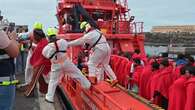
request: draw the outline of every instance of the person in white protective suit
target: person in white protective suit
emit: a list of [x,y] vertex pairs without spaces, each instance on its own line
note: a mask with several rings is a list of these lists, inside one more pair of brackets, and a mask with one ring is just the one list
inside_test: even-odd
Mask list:
[[62,71],[66,74],[67,74],[74,79],[75,79],[80,82],[82,87],[86,89],[89,89],[91,85],[91,84],[88,80],[74,64],[69,60],[68,59],[66,55],[66,51],[68,46],[68,42],[66,40],[62,39],[57,40],[56,36],[57,32],[58,31],[54,28],[48,28],[47,33],[47,37],[49,41],[49,44],[45,47],[44,48],[42,52],[43,56],[51,60],[52,65],[51,66],[50,78],[48,87],[48,91],[46,95],[45,100],[48,102],[54,102],[54,95],[56,88],[56,87],[58,83],[59,77],[62,72]]
[[88,44],[90,49],[93,51],[91,54],[90,54],[88,63],[89,79],[93,85],[97,83],[97,81],[103,80],[104,72],[106,72],[106,73],[112,82],[111,81],[111,86],[115,86],[118,82],[117,78],[116,78],[115,74],[111,68],[109,64],[110,59],[111,51],[110,47],[106,40],[105,36],[97,29],[93,28],[88,22],[84,21],[80,24],[80,29],[84,30],[85,33],[83,37],[80,38],[69,42],[69,46],[74,46]]
[[[35,49],[37,45],[36,44],[32,42],[32,40],[34,36],[33,37],[33,32],[31,32],[27,34],[27,33],[24,34],[20,36],[19,34],[18,42],[19,41],[27,41],[28,39],[29,43],[29,49],[26,61],[25,72],[25,83],[23,84],[18,85],[17,87],[20,88],[24,87],[24,86],[29,84],[31,81],[33,74],[33,68],[31,64],[30,65],[30,60],[34,49]],[[43,28],[43,24],[39,22],[35,22],[33,26],[33,31],[34,29],[38,29],[42,30]]]

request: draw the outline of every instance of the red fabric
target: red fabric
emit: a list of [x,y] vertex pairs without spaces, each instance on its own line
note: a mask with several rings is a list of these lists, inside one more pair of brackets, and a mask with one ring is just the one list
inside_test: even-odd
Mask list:
[[155,70],[157,71],[152,71],[150,78],[149,76],[148,82],[146,86],[146,92],[147,90],[146,95],[149,100],[150,99],[151,99],[154,94],[155,88],[156,90],[156,86],[158,79],[158,75],[159,77],[160,70]]
[[132,59],[142,59],[142,58],[141,54],[134,53],[132,56]]
[[186,100],[185,109],[183,110],[195,110],[195,76],[194,76],[188,80],[186,84],[186,88],[187,86],[186,91]]
[[180,76],[180,69],[185,65],[180,65],[176,67],[175,68],[173,72],[173,79],[175,80],[179,78]]
[[164,97],[168,99],[168,92],[169,88],[173,82],[173,72],[172,74],[173,69],[172,66],[170,66],[165,68],[160,72],[157,86],[157,91],[161,93]]
[[132,76],[130,76],[130,71],[132,63],[132,62],[129,61],[126,65],[125,68],[125,75],[123,77],[123,82],[126,88],[128,86],[129,80],[128,78]]
[[46,72],[45,70],[43,74],[47,75],[50,70],[50,66],[51,64],[50,60],[45,58],[42,54],[42,51],[43,49],[48,43],[47,39],[42,39],[37,45],[37,46],[33,52],[32,56],[30,60],[30,64],[34,67],[36,67],[45,64],[43,65],[47,65],[46,68],[47,66]]
[[147,57],[145,55],[139,54],[134,53],[132,56],[132,59],[139,59],[143,61],[145,65],[146,63],[147,65]]
[[144,69],[143,72],[140,77],[140,84],[139,91],[139,95],[147,99],[149,99],[148,93],[149,95],[147,88],[148,90],[147,86],[149,81],[153,74],[152,75],[151,65],[147,65]]
[[186,95],[185,84],[187,80],[187,77],[183,75],[184,76],[182,76],[175,81],[169,89],[169,103],[168,110],[184,110],[184,108],[183,104],[185,104],[186,100]]
[[133,77],[134,81],[138,86],[139,88],[140,82],[140,78],[144,68],[142,67],[144,66],[138,65],[140,66],[136,66],[134,70]]
[[[155,71],[154,70],[153,75],[148,83],[148,88],[150,88],[149,91],[150,89],[149,93],[151,93],[149,95],[150,99],[154,96],[154,92],[158,90],[157,89],[159,81],[159,76],[162,74],[160,74],[162,70],[163,69],[160,69]],[[158,96],[156,99],[155,98],[153,103],[158,104],[156,105],[160,105],[161,100]]]
[[120,84],[125,86],[126,84],[127,77],[125,76],[128,76],[130,71],[131,63],[127,58],[118,56],[116,55],[112,55],[111,58],[111,66],[113,70],[116,75],[117,79],[118,80]]
[[111,58],[111,66],[116,75],[117,75],[116,70],[117,72],[117,68],[120,63],[120,57],[116,55],[112,55]]
[[128,75],[129,76],[131,64],[131,62],[129,62],[129,60],[125,58],[121,61],[121,63],[120,64],[117,73],[118,71],[118,75],[117,78],[122,85],[125,86],[125,82]]
[[123,74],[125,74],[124,71],[125,67],[128,62],[128,60],[124,58],[124,59],[121,58],[119,65],[117,67],[118,78],[122,80],[121,77],[122,79]]
[[41,74],[38,80],[39,84],[39,91],[44,94],[46,94],[48,89],[48,85],[45,81],[43,76]]

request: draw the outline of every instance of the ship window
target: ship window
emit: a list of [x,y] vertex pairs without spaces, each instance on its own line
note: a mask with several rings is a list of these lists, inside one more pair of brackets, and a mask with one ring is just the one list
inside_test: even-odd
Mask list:
[[134,48],[131,42],[130,44],[128,40],[127,41],[123,40],[119,42],[120,44],[121,49],[124,53],[126,51],[129,52],[133,52],[134,50]]

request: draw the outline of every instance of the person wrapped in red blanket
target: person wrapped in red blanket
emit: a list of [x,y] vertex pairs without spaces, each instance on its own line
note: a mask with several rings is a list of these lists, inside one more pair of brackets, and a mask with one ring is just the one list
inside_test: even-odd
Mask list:
[[139,95],[149,100],[151,99],[150,90],[151,85],[151,81],[152,77],[158,73],[159,71],[159,63],[155,61],[152,62],[145,67],[141,76],[140,80]]
[[185,104],[186,100],[186,95],[185,84],[190,76],[189,69],[192,67],[185,66],[180,69],[180,74],[181,76],[175,81],[174,82],[169,89],[169,99],[168,110],[184,110],[184,108],[183,104]]
[[44,74],[45,76],[49,74],[51,64],[50,60],[46,59],[42,54],[42,51],[44,47],[48,44],[48,42],[44,33],[43,30],[39,29],[35,29],[33,32],[34,37],[33,42],[37,44],[37,46],[33,52],[32,56],[30,60],[30,64],[32,65],[33,69],[33,76],[31,82],[26,86],[25,95],[28,96],[31,94],[35,87],[36,82],[39,81],[39,91],[44,94],[47,93],[47,86],[48,86],[44,79]]
[[169,62],[168,59],[164,58],[166,59],[163,59],[160,63],[160,69],[162,69],[158,76],[157,82],[156,82],[157,84],[155,88],[155,91],[153,96],[154,100],[156,98],[160,101],[159,104],[159,105],[165,109],[169,108],[168,107],[168,90],[171,85],[173,82],[172,74],[173,68],[170,64],[169,66]]
[[186,83],[186,101],[184,110],[195,110],[195,67],[193,66],[189,71],[191,75],[191,77]]

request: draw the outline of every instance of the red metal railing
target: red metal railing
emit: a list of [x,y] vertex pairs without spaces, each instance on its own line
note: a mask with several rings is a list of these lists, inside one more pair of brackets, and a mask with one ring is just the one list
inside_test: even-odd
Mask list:
[[[96,108],[100,110],[111,110],[109,109],[116,110],[124,110],[118,103],[113,100],[110,96],[106,94],[101,90],[95,87],[91,87],[93,88],[89,91],[87,91],[82,88],[81,88],[80,84],[76,81],[67,76],[62,80],[64,81],[63,83],[67,85],[66,87],[68,91],[71,95],[71,98],[75,97],[77,101],[77,106],[80,106],[77,108],[83,109],[85,108],[90,110]],[[90,101],[90,102],[88,101],[89,99]]]
[[91,4],[95,4],[104,5],[108,4],[106,5],[110,5],[114,3],[112,0],[58,0],[59,2],[68,3],[80,3],[84,5]]
[[[114,33],[119,34],[132,34],[130,33],[135,34],[143,34],[143,22],[139,22],[129,23],[129,21],[119,21],[116,23],[115,23],[111,21],[98,21],[97,23],[102,31],[108,34]],[[113,31],[115,32],[111,32],[111,30]]]
[[130,31],[131,33],[138,34],[143,34],[144,31],[143,28],[144,30],[143,26],[143,22],[132,22],[134,23],[130,23],[130,28],[131,26]]
[[[109,88],[111,88],[109,84],[108,83],[103,81],[98,84],[99,85],[95,85],[89,90],[85,90],[81,87],[80,83],[74,80],[67,76],[62,79],[60,83],[60,84],[66,94],[67,97],[71,103],[72,106],[77,110],[155,110],[160,110],[160,108],[155,105],[152,105],[147,102],[148,101],[132,93],[127,93],[127,90],[120,86],[116,86],[118,87],[114,89],[112,87],[111,91]],[[124,99],[125,97],[125,101]]]

